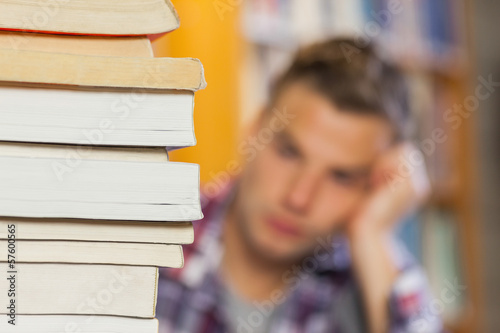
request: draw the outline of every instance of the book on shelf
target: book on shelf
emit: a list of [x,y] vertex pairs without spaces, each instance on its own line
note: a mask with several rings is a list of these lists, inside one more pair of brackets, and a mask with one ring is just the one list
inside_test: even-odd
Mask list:
[[425,245],[423,249],[423,263],[429,278],[430,284],[434,295],[443,295],[443,290],[447,290],[451,287],[455,288],[453,299],[447,303],[441,314],[444,320],[448,322],[453,322],[464,313],[468,290],[462,288],[464,281],[463,268],[460,261],[459,228],[459,222],[452,212],[445,209],[430,209],[426,212],[423,224],[423,241]]
[[396,230],[396,234],[405,246],[411,255],[420,263],[422,263],[422,246],[423,248],[422,239],[422,224],[421,217],[419,213],[413,213],[407,217],[399,223]]

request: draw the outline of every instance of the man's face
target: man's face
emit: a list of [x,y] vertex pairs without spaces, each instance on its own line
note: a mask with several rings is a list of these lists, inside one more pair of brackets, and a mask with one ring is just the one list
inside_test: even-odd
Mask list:
[[295,83],[284,90],[273,107],[279,112],[285,111],[293,117],[284,129],[276,131],[278,120],[272,112],[263,117],[254,135],[274,129],[274,139],[261,147],[254,159],[248,163],[243,173],[237,199],[236,210],[238,224],[244,238],[253,250],[271,260],[293,261],[305,256],[318,245],[318,239],[339,231],[349,220],[366,197],[370,170],[378,156],[390,145],[392,133],[387,122],[378,117],[337,110],[327,99],[300,83]]

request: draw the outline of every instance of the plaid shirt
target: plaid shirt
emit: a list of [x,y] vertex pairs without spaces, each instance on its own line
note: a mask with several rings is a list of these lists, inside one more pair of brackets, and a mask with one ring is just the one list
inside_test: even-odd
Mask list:
[[[262,315],[266,314],[266,309],[274,305],[280,308],[279,314],[270,317],[270,332],[277,333],[327,333],[367,333],[361,299],[350,265],[348,247],[346,241],[340,238],[326,244],[319,242],[314,254],[305,259],[283,278],[289,287],[288,295],[261,305]],[[231,331],[228,318],[232,315],[223,300],[223,283],[218,273],[219,264],[223,253],[223,244],[220,239],[222,220],[231,196],[227,193],[208,201],[204,209],[204,220],[195,224],[195,243],[184,247],[185,264],[183,269],[162,269],[160,275],[157,309],[157,316],[160,322],[160,333],[218,333]],[[423,273],[405,249],[395,243],[394,257],[401,271],[389,298],[390,332],[397,333],[409,332],[429,333],[442,332],[442,324],[431,304],[432,299]],[[247,325],[237,331],[251,333],[251,326]]]

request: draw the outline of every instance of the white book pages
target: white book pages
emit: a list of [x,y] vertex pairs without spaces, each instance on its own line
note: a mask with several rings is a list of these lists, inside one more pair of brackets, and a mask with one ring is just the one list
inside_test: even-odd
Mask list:
[[6,141],[95,145],[144,146],[181,147],[195,145],[194,127],[193,123],[194,93],[190,91],[174,91],[158,92],[134,89],[59,89],[42,86],[9,86],[2,84],[0,88],[0,140]]
[[[5,278],[0,279],[0,290],[5,291],[13,289],[11,281],[15,284],[15,297],[10,297],[7,292],[1,292],[0,297],[1,304],[11,304],[14,299],[16,315],[31,314],[70,314],[93,315],[112,315],[145,318],[153,318],[155,314],[157,291],[158,268],[154,267],[146,267],[106,265],[50,264],[38,264],[16,263],[14,273],[8,273],[9,280]],[[6,314],[11,311],[6,306],[1,306],[0,314]]]
[[0,142],[0,156],[39,158],[55,158],[64,159],[68,165],[74,165],[79,163],[77,162],[84,159],[103,160],[131,161],[142,162],[168,162],[168,153],[165,148],[157,147],[159,148],[115,147],[87,146],[80,146],[56,144],[25,143],[15,142]]
[[16,315],[15,325],[9,324],[7,320],[0,321],[0,332],[5,333],[66,333],[70,332],[91,333],[158,333],[158,319],[145,319],[109,316],[81,315],[46,315],[42,316],[38,315]]
[[192,222],[142,222],[120,221],[92,220],[68,219],[38,219],[18,218],[0,217],[0,239],[8,239],[8,226],[14,226],[17,240],[54,240],[77,241],[108,242],[144,243],[163,244],[191,244],[194,240],[194,232]]
[[[69,241],[17,240],[15,244],[15,260],[19,263],[67,263],[90,264],[105,264],[139,266],[145,266],[168,267],[179,268],[183,266],[183,255],[181,245],[130,243],[98,242]],[[8,258],[10,244],[8,240],[0,240],[0,263]],[[4,266],[8,266],[5,262]]]
[[60,159],[27,158],[9,157],[0,157],[0,216],[51,218],[69,218],[160,221],[189,221],[201,218],[199,179],[199,166],[194,164],[171,162],[167,163],[82,160],[71,172],[60,173],[61,167],[64,171],[65,161]]

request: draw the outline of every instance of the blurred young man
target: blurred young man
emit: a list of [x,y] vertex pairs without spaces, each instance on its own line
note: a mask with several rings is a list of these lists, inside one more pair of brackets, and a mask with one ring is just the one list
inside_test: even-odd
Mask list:
[[195,242],[185,250],[186,262],[183,270],[167,270],[162,272],[157,310],[162,333],[269,332],[293,333],[298,332],[371,333],[394,332],[439,332],[442,325],[429,306],[430,297],[422,272],[393,237],[393,229],[403,216],[423,202],[428,195],[429,186],[421,154],[404,141],[407,99],[404,81],[397,69],[379,58],[371,46],[357,47],[353,40],[341,39],[315,45],[299,52],[290,68],[278,79],[272,91],[270,101],[253,130],[251,146],[241,146],[241,152],[248,157],[240,177],[206,206],[204,220],[197,223]]

